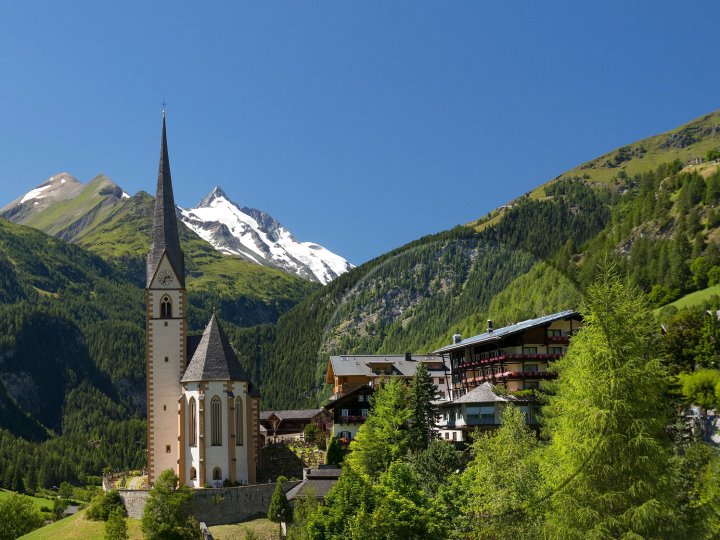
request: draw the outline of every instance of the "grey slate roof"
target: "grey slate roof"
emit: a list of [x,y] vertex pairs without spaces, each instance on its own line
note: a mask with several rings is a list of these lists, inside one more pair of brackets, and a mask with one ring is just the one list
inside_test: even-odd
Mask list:
[[459,398],[452,401],[447,401],[438,403],[438,406],[448,406],[465,403],[490,403],[497,402],[514,401],[512,399],[495,394],[492,389],[492,385],[488,382],[484,382]]
[[162,135],[160,157],[151,241],[150,251],[147,257],[146,266],[147,275],[146,282],[149,287],[164,253],[167,253],[168,258],[179,280],[181,288],[185,285],[184,255],[180,247],[178,231],[176,209],[174,201],[167,144],[165,116],[163,112]]
[[337,479],[307,478],[288,491],[286,495],[287,499],[291,501],[303,496],[310,488],[315,495],[316,499],[323,500],[332,487],[337,481]]
[[295,410],[286,410],[264,411],[260,411],[260,420],[267,420],[272,413],[282,420],[300,420],[311,419],[315,416],[323,411],[323,408],[319,408],[315,409]]
[[400,376],[411,377],[415,374],[415,370],[420,363],[428,364],[433,363],[445,364],[448,370],[450,369],[449,363],[444,359],[438,356],[428,355],[423,355],[411,356],[412,360],[408,361],[404,355],[342,355],[329,357],[334,376],[345,376],[360,375],[370,377],[376,377],[369,365],[370,364],[383,365],[391,367],[391,374],[396,374]]
[[231,380],[236,381],[249,381],[248,377],[243,370],[231,345],[213,313],[209,322],[182,378],[180,382],[219,381]]
[[463,348],[472,345],[499,340],[510,335],[526,330],[530,328],[550,323],[554,321],[579,315],[575,310],[567,310],[558,313],[524,321],[475,336],[463,340],[456,344],[451,344],[433,352],[433,354],[440,354]]

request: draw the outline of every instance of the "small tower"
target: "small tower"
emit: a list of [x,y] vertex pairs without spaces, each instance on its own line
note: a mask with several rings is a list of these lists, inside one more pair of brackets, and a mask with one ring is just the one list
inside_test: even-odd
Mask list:
[[161,149],[150,251],[147,257],[146,302],[146,347],[148,480],[151,485],[163,470],[172,469],[177,473],[180,450],[178,433],[179,427],[179,398],[181,393],[180,380],[186,367],[186,312],[184,256],[180,246],[170,170],[167,142],[165,116],[163,111]]
[[259,420],[259,395],[253,390],[251,381],[242,368],[234,351],[216,317],[214,312],[181,380],[183,395],[180,401],[182,423],[180,429],[180,481],[192,487],[219,486],[225,481],[232,483],[255,484],[256,457]]

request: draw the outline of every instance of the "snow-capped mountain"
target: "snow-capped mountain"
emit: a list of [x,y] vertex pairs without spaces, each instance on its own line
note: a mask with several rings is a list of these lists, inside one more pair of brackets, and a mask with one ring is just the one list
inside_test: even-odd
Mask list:
[[193,231],[220,251],[224,253],[237,255],[259,264],[275,266],[287,271],[324,284],[332,280],[353,267],[348,261],[320,245],[310,242],[300,242],[284,227],[270,215],[260,210],[239,206],[230,200],[220,187],[215,187],[211,193],[202,200],[196,208],[188,209],[179,209],[179,218]]

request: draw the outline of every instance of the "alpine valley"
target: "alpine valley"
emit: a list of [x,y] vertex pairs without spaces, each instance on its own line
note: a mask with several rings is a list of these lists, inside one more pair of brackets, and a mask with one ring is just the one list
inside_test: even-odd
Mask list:
[[[189,326],[197,333],[215,305],[244,368],[260,387],[263,409],[316,406],[330,395],[323,381],[329,354],[425,352],[449,342],[456,331],[466,336],[482,332],[489,317],[501,324],[579,306],[599,263],[611,261],[660,308],[720,282],[720,112],[712,112],[672,131],[628,144],[562,174],[471,223],[419,239],[357,267],[319,245],[295,240],[290,232],[264,212],[239,206],[217,187],[195,209],[179,209],[180,236],[188,271]],[[143,255],[147,252],[153,199],[143,191],[131,197],[106,177],[98,176],[85,186],[63,172],[3,208],[0,229],[0,466],[2,486],[17,490],[23,484],[48,486],[100,474],[103,465],[125,470],[144,466],[144,358]]]

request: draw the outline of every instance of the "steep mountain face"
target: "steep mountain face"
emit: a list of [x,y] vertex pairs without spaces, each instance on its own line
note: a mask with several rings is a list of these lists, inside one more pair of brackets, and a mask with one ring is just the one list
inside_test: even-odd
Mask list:
[[[260,210],[238,206],[219,188],[215,188],[195,209],[178,209],[178,216],[190,230],[222,254],[231,255],[261,266],[279,269],[308,280],[325,284],[353,267],[346,260],[314,242],[298,242],[290,232],[271,216]],[[138,207],[124,191],[107,177],[99,175],[85,186],[67,172],[56,175],[0,210],[0,216],[14,222],[34,227],[63,239],[81,244],[105,256],[124,251],[123,247],[143,245],[144,237],[132,238],[124,233],[118,245],[111,247],[97,230],[108,231],[107,225],[119,216],[139,212],[144,217],[145,212]],[[137,226],[134,233],[146,233]]]
[[117,205],[129,196],[118,186],[107,177],[99,175],[85,186],[69,173],[59,173],[21,197],[12,202],[0,210],[0,216],[17,223],[34,227],[69,241],[73,241],[82,236],[84,232],[99,222]]
[[229,198],[220,188],[216,187],[194,209],[180,209],[180,218],[189,228],[221,252],[238,256],[259,264],[274,266],[309,279],[326,284],[353,267],[343,258],[315,243],[297,241],[290,232],[270,215],[260,210],[240,206],[233,202]]

